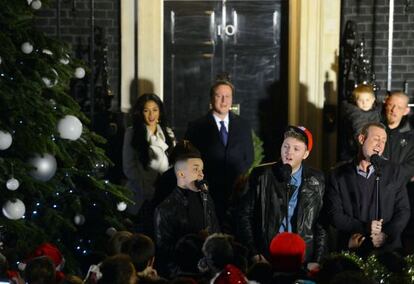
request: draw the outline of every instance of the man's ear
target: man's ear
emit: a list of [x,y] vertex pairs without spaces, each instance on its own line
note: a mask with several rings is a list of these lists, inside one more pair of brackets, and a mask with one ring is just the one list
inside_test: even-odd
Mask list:
[[404,112],[404,116],[409,114],[410,112],[410,107],[407,106]]
[[306,150],[302,159],[303,160],[307,159],[308,155],[309,157],[310,152],[307,150]]
[[358,137],[358,143],[359,141],[360,145],[364,145],[363,144],[365,140],[365,136],[363,134],[359,134]]
[[184,172],[181,170],[177,170],[176,173],[177,178],[179,178],[180,176],[180,178],[184,177]]

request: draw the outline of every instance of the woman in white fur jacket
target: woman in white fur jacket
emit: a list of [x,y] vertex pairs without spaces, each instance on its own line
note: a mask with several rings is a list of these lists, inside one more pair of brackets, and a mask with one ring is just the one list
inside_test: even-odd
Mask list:
[[132,126],[126,129],[123,146],[123,170],[128,180],[126,185],[133,191],[135,204],[128,207],[128,212],[136,216],[144,202],[148,202],[152,199],[155,188],[155,184],[162,173],[166,171],[169,167],[168,156],[175,144],[175,139],[174,134],[171,129],[167,127],[163,103],[157,95],[153,94],[143,94],[137,100],[130,112],[132,120]]

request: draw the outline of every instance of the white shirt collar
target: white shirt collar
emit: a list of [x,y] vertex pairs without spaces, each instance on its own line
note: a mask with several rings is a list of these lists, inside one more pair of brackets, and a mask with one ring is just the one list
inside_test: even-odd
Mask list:
[[223,121],[224,121],[225,126],[227,131],[229,130],[229,114],[226,115],[224,119],[222,119],[213,113],[213,117],[219,130],[220,130],[221,126],[220,122]]

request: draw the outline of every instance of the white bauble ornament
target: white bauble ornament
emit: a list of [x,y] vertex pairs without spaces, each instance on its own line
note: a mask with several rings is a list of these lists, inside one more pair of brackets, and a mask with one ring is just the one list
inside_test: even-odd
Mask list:
[[7,180],[6,185],[7,189],[11,190],[12,191],[17,190],[20,184],[18,180],[14,178],[9,178],[11,179]]
[[125,211],[127,207],[127,204],[125,202],[121,201],[122,202],[117,203],[117,210],[120,211]]
[[9,200],[4,203],[2,209],[3,215],[9,219],[13,220],[17,220],[22,218],[24,216],[25,212],[25,206],[23,202],[19,199],[15,199]]
[[59,60],[60,62],[61,63],[65,65],[67,65],[69,63],[69,59],[67,58],[63,58]]
[[84,224],[85,222],[85,218],[84,216],[80,214],[76,214],[74,218],[74,222],[76,225],[80,225],[79,226]]
[[84,68],[81,67],[77,67],[75,70],[74,74],[76,78],[80,79],[84,78],[86,73]]
[[35,0],[33,1],[32,1],[30,5],[32,9],[37,10],[39,10],[42,6],[42,2],[39,0]]
[[54,85],[50,79],[46,77],[42,77],[42,80],[46,86],[46,87],[50,88],[54,86]]
[[29,42],[24,42],[21,46],[21,48],[22,52],[26,54],[30,54],[33,50],[33,45]]
[[117,231],[114,227],[110,227],[106,230],[106,234],[110,237],[112,237]]
[[69,54],[65,54],[59,61],[61,61],[59,62],[65,65],[69,64],[70,60],[70,58]]
[[57,163],[55,157],[52,155],[47,153],[42,155],[37,154],[32,158],[29,161],[30,164],[36,168],[29,173],[33,178],[34,178],[41,181],[48,181],[54,176],[57,169]]
[[55,75],[55,79],[53,81],[47,77],[42,77],[42,80],[46,86],[46,87],[50,88],[55,86],[58,82],[58,77],[59,77],[57,72],[56,70],[52,68],[51,70]]
[[5,150],[9,148],[11,146],[12,142],[12,137],[10,133],[5,131],[0,130],[0,150]]
[[76,140],[81,136],[83,127],[81,121],[76,117],[72,115],[66,115],[65,117],[60,120],[59,121],[57,127],[58,132],[61,138],[71,140]]
[[53,52],[51,50],[47,49],[43,49],[42,52],[43,54],[52,55],[53,55]]

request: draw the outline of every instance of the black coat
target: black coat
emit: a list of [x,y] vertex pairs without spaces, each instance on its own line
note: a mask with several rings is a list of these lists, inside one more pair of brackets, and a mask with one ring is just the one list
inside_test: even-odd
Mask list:
[[220,140],[219,130],[215,122],[213,115],[210,111],[208,114],[189,124],[185,137],[201,152],[204,163],[204,171],[206,178],[209,183],[209,190],[216,206],[217,216],[221,222],[228,207],[235,180],[242,174],[246,173],[253,161],[254,153],[252,138],[252,130],[247,121],[232,112],[229,113],[229,119],[228,142],[226,148]]
[[[286,183],[282,182],[278,176],[274,174],[275,164],[256,167],[250,176],[247,193],[243,196],[239,211],[239,222],[238,231],[241,242],[245,244],[251,251],[253,255],[258,253],[268,256],[269,245],[271,241],[278,233],[281,224],[286,215]],[[327,251],[327,233],[319,221],[319,214],[322,208],[325,186],[323,174],[316,170],[303,166],[302,181],[299,191],[298,200],[294,215],[292,217],[292,230],[304,239],[307,247],[305,261],[310,262],[314,261],[318,262]]]
[[404,172],[407,181],[414,176],[414,132],[411,128],[408,122],[404,121],[401,122],[399,127],[393,130],[392,130],[387,127],[386,131],[387,133],[387,140],[384,151],[383,156],[396,164],[401,165],[401,168]]
[[[331,224],[335,227],[338,232],[338,242],[337,246],[338,250],[348,249],[348,241],[351,235],[355,233],[360,233],[366,236],[365,242],[370,240],[370,222],[365,223],[359,219],[360,213],[360,205],[357,180],[356,161],[351,161],[336,168],[331,172],[327,183],[326,204],[327,213]],[[388,237],[383,249],[394,249],[401,246],[400,236],[408,221],[410,216],[410,210],[408,198],[402,174],[399,167],[388,161],[383,161],[382,174],[379,185],[380,199],[380,216],[383,220],[383,231]]]
[[[182,237],[187,234],[194,233],[199,233],[199,231],[193,231],[193,228],[198,226],[194,226],[194,224],[190,224],[190,216],[192,213],[189,205],[189,201],[186,194],[187,189],[183,189],[176,187],[173,191],[155,210],[155,237],[157,246],[165,251],[172,252],[174,249],[176,242]],[[216,216],[214,210],[214,205],[211,198],[207,193],[207,224],[205,229],[210,233],[219,232],[219,228]],[[201,226],[203,220],[199,220]]]

